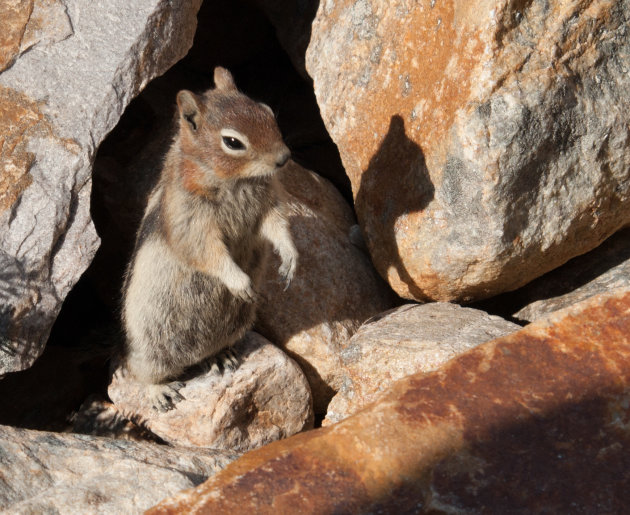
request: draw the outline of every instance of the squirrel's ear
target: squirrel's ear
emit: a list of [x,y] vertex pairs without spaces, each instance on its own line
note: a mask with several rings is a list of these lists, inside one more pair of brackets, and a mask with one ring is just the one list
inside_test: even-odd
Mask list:
[[182,90],[177,95],[177,104],[181,120],[186,122],[192,131],[196,131],[200,124],[201,116],[196,96],[191,92],[187,90]]
[[217,89],[225,91],[237,89],[234,79],[231,73],[226,69],[222,67],[218,66],[214,68],[214,79],[215,85]]
[[266,104],[261,102],[259,105],[269,112],[272,116],[275,116],[275,114],[270,106]]

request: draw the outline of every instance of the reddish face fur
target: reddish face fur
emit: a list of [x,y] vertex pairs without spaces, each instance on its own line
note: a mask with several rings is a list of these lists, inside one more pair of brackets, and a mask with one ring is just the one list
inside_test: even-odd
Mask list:
[[192,193],[198,195],[204,195],[207,189],[204,185],[203,174],[202,169],[189,159],[183,159],[180,168],[180,173],[182,180],[183,187]]

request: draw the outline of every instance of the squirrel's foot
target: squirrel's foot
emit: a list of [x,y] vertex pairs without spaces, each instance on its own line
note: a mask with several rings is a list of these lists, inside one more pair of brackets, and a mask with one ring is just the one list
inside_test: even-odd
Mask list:
[[149,385],[147,394],[154,410],[164,413],[174,408],[177,403],[185,399],[179,392],[180,389],[184,387],[184,383],[175,381],[170,383]]
[[220,371],[220,367],[225,371],[229,370],[233,371],[239,366],[239,360],[231,349],[227,348],[216,355],[210,357],[201,363],[202,370],[206,373],[218,374]]

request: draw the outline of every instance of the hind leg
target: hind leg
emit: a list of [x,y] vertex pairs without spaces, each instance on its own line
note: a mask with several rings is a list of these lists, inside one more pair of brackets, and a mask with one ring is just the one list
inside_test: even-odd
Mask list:
[[174,408],[177,403],[185,398],[178,392],[184,386],[184,382],[176,381],[168,382],[169,378],[178,376],[182,371],[181,369],[167,368],[157,363],[146,360],[144,356],[136,355],[129,356],[126,366],[130,373],[134,376],[136,380],[146,385],[145,392],[148,400],[154,410],[161,412],[165,412]]

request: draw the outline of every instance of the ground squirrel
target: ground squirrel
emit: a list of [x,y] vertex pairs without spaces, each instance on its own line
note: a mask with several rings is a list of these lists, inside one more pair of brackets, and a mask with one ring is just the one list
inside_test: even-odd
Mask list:
[[215,88],[199,96],[183,89],[177,96],[179,130],[166,156],[159,182],[149,198],[123,288],[123,324],[126,338],[125,355],[126,369],[147,385],[154,408],[162,411],[170,409],[181,399],[177,383],[169,383],[191,365],[210,359],[222,361],[225,366],[236,364],[229,348],[253,325],[257,290],[270,242],[282,260],[279,272],[289,285],[296,267],[297,253],[282,213],[284,192],[275,173],[289,161],[290,153],[282,138],[271,109],[239,92],[229,71],[218,66],[214,72]]

